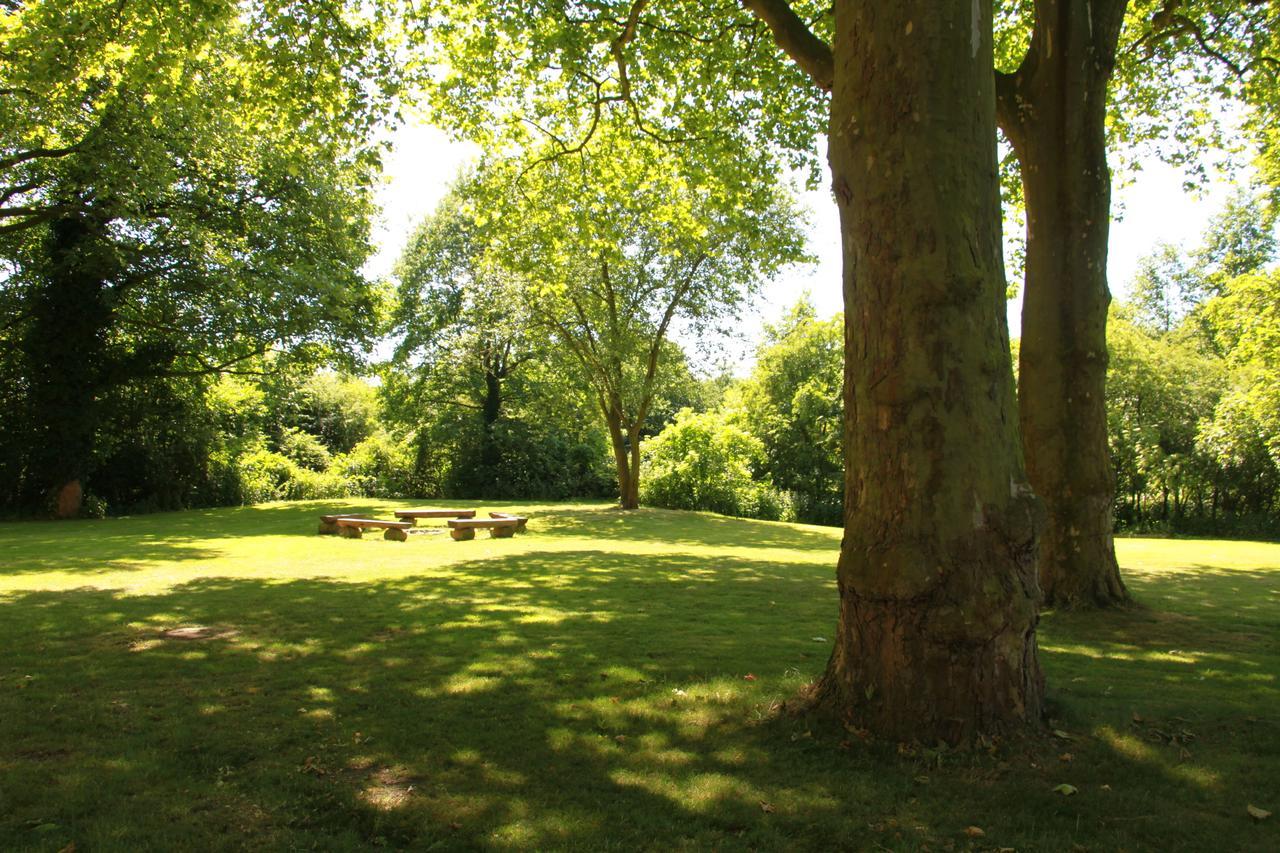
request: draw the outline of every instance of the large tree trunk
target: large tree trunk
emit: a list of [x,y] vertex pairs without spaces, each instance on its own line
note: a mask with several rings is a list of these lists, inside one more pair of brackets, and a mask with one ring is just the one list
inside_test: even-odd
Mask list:
[[58,517],[75,517],[79,512],[95,446],[97,405],[106,366],[106,334],[111,321],[104,276],[108,260],[96,251],[97,241],[92,224],[74,217],[53,221],[46,241],[49,263],[39,291],[31,298],[33,320],[22,343],[30,391],[29,404],[32,427],[24,492],[27,505],[38,511],[50,510]]
[[925,0],[873,3],[844,0],[836,5],[835,60],[829,155],[842,226],[846,331],[845,428],[846,475],[845,534],[837,570],[841,609],[835,649],[813,698],[884,738],[957,742],[978,734],[1039,721],[1044,683],[1037,655],[1036,544],[1041,510],[1023,474],[1008,348],[996,159],[990,0],[941,4]]
[[1048,519],[1040,550],[1040,581],[1047,606],[1107,606],[1129,601],[1115,556],[1113,537],[1115,478],[1108,450],[1105,392],[1107,362],[1106,323],[1110,299],[1106,271],[1110,209],[1110,180],[1105,147],[1106,95],[1126,0],[1039,0],[1031,49],[1017,73],[999,80],[1001,124],[1021,161],[1027,212],[1027,253],[1020,356],[1019,409],[1029,480],[1046,504]]

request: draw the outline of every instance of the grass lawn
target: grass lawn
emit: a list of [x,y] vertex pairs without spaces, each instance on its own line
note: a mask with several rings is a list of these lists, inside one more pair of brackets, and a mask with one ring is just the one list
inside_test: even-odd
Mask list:
[[[1046,615],[1039,635],[1056,728],[1063,734],[966,751],[865,743],[854,733],[770,712],[823,669],[834,625],[837,530],[652,510],[626,514],[600,506],[488,506],[531,513],[528,534],[456,543],[444,535],[414,535],[405,543],[315,536],[316,515],[338,505],[314,502],[97,521],[0,525],[0,850],[241,849],[755,849],[1280,850],[1280,544],[1128,539],[1117,544],[1128,582],[1142,607],[1124,613]],[[404,504],[366,502],[355,507],[377,513]],[[1254,821],[1248,804],[1279,815]]]

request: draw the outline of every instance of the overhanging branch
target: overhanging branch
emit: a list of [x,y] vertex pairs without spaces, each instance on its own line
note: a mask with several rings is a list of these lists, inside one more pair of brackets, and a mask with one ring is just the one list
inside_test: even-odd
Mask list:
[[785,0],[741,0],[743,6],[768,25],[778,46],[824,91],[830,92],[833,88],[834,72],[834,61],[831,46],[814,34]]

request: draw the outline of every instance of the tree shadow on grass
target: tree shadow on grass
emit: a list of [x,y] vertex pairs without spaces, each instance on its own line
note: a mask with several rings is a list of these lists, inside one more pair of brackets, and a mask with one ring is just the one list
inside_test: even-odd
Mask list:
[[[1081,797],[1069,801],[1051,791],[1062,773],[1048,760],[996,762],[979,755],[896,751],[862,744],[855,735],[769,714],[772,701],[792,695],[824,662],[835,603],[828,569],[814,564],[580,550],[461,562],[437,574],[363,583],[321,580],[202,579],[150,597],[99,590],[31,593],[0,603],[0,758],[0,848],[56,849],[73,840],[87,848],[257,848],[782,849],[912,849],[964,838],[965,825],[981,824],[992,844],[1059,849],[1077,839],[1110,847],[1193,848],[1219,831],[1213,815],[1191,813],[1181,824],[1125,821],[1153,801],[1170,808],[1230,796],[1140,756],[1130,758],[1101,740],[1072,770]],[[1059,683],[1071,665],[1093,678],[1150,688],[1172,665],[1162,659],[1094,659],[1065,648],[1094,639],[1055,616],[1045,658]],[[1113,708],[1068,696],[1081,725],[1115,725]],[[166,631],[197,624],[212,629],[196,641]],[[1234,784],[1231,770],[1215,771],[1226,787]],[[1194,693],[1179,692],[1176,702],[1195,705]],[[1104,780],[1115,789],[1110,800],[1097,791]]]
[[0,576],[65,571],[88,575],[140,569],[156,563],[218,559],[223,553],[217,543],[264,536],[316,537],[320,515],[340,513],[390,517],[386,504],[361,500],[326,500],[160,513],[94,520],[52,521],[0,523]]
[[696,513],[648,508],[626,511],[609,507],[588,509],[572,508],[557,509],[540,513],[537,520],[541,526],[556,534],[611,540],[657,541],[674,545],[723,546],[738,548],[778,549],[830,552],[833,564],[840,547],[840,529],[793,525],[736,518],[709,513]]

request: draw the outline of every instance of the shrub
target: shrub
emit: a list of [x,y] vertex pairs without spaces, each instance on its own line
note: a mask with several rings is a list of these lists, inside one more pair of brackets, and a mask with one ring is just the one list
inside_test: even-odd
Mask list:
[[641,476],[641,501],[649,505],[677,509],[712,511],[728,515],[775,520],[790,520],[794,514],[789,498],[778,491],[767,477],[757,474],[764,462],[763,445],[722,412],[695,413],[685,408],[677,414],[674,422],[646,445]]
[[330,467],[331,454],[318,437],[294,427],[286,427],[282,432],[278,445],[279,453],[301,466],[316,472],[324,472]]
[[399,441],[385,431],[380,431],[363,440],[347,454],[335,457],[331,470],[339,472],[363,495],[371,497],[403,497],[419,495],[422,490],[417,485],[415,476],[417,449],[411,437]]
[[359,484],[338,470],[326,471],[314,471],[304,468],[284,455],[259,448],[237,457],[235,467],[240,502],[247,504],[276,500],[290,500],[349,497],[360,494]]

